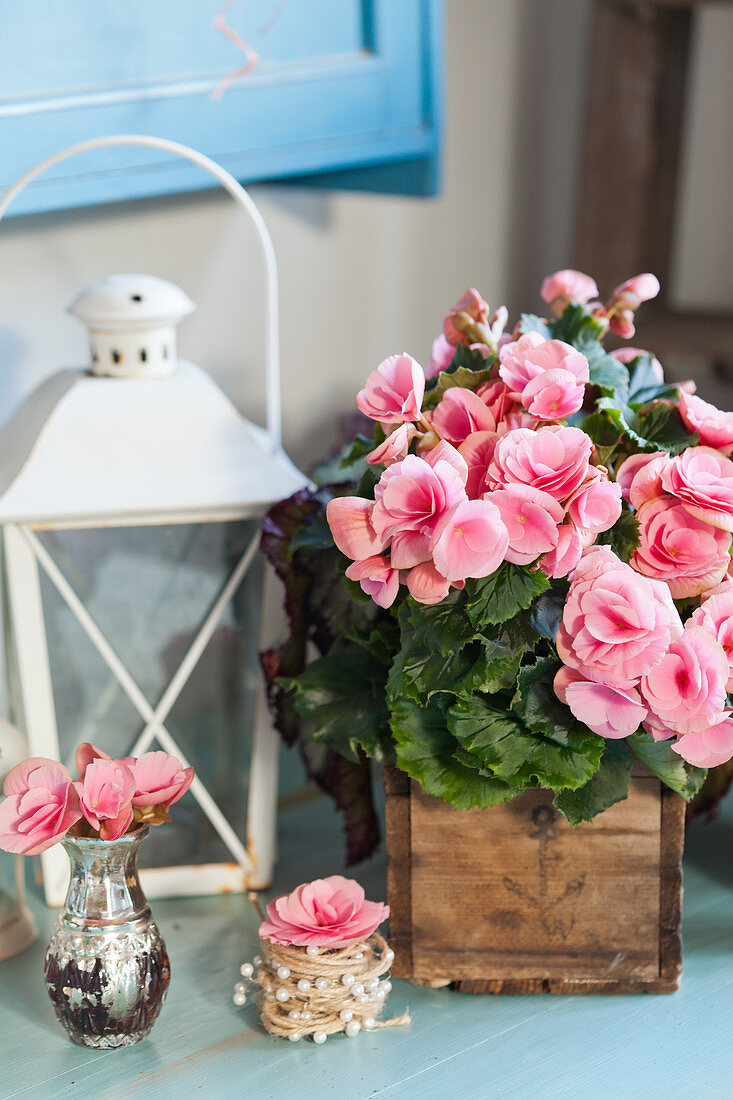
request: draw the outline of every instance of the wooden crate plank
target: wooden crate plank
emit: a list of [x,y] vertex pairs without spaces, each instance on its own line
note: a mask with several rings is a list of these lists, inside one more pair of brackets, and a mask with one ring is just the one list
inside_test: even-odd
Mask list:
[[386,838],[389,857],[387,876],[387,898],[390,909],[390,944],[395,953],[392,973],[397,977],[411,977],[413,968],[412,955],[412,863],[410,815],[410,780],[406,774],[387,764],[384,770],[386,798]]
[[593,823],[572,828],[552,809],[550,792],[527,792],[509,804],[488,810],[454,811],[439,800],[425,796],[416,784],[411,787],[413,969],[415,978],[509,981],[555,980],[648,981],[660,978],[660,782],[652,778],[632,779],[630,798],[605,812]]

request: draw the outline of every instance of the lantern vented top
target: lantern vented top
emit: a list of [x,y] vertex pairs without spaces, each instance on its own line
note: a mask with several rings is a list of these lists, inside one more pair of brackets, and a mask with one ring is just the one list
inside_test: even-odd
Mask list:
[[195,305],[182,290],[166,280],[143,274],[111,275],[83,291],[69,307],[69,312],[88,326],[90,337],[91,372],[96,375],[119,377],[162,377],[172,374],[176,365],[176,327],[179,321],[195,309]]

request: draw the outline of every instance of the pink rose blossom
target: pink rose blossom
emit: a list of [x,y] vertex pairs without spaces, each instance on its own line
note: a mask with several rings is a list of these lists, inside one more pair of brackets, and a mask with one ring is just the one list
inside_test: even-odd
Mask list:
[[685,507],[670,497],[664,497],[643,503],[636,514],[639,525],[640,543],[631,560],[632,568],[645,575],[665,581],[675,599],[695,596],[718,584],[724,576],[729,563],[730,533],[709,525],[689,514]]
[[700,446],[687,448],[682,454],[670,461],[662,476],[662,487],[669,493],[677,498],[691,515],[713,526],[726,531],[733,531],[733,462],[712,448]]
[[587,680],[577,671],[563,666],[556,675],[554,682],[555,693],[562,702],[566,703],[575,717],[598,735],[610,739],[621,739],[631,735],[638,729],[648,712],[636,688],[618,688]]
[[718,724],[725,719],[726,685],[729,674],[729,667],[726,655],[717,641],[708,631],[688,621],[681,637],[673,641],[663,659],[642,678],[641,690],[644,701],[657,719],[679,734],[698,732]]
[[582,407],[584,396],[584,385],[578,383],[575,377],[568,371],[561,369],[551,369],[532,379],[525,388],[522,397],[522,403],[528,412],[534,417],[541,420],[554,421],[566,418],[576,412]]
[[459,447],[458,451],[466,462],[468,471],[466,485],[466,491],[469,499],[476,499],[482,496],[487,487],[486,482],[486,473],[492,458],[498,437],[495,432],[483,431],[470,434]]
[[327,505],[326,515],[336,546],[348,557],[354,560],[360,560],[382,552],[388,540],[375,531],[372,521],[374,502],[365,498],[345,496],[332,499]]
[[715,767],[725,763],[733,757],[733,719],[727,718],[716,725],[703,730],[683,735],[672,745],[673,750],[690,763],[701,768]]
[[284,946],[315,946],[329,948],[369,937],[389,915],[389,906],[366,900],[364,890],[356,881],[335,875],[299,886],[289,894],[279,896],[267,905],[267,917],[260,926],[259,938]]
[[363,560],[355,562],[345,570],[346,576],[350,579],[359,582],[362,590],[372,598],[376,604],[383,608],[390,607],[396,597],[399,585],[399,572],[391,565],[390,560],[380,555],[375,555]]
[[87,767],[83,779],[75,784],[79,797],[82,813],[94,829],[98,829],[101,840],[114,840],[124,834],[133,819],[132,800],[136,790],[135,779],[130,768],[118,761],[98,759],[92,761]]
[[585,304],[598,297],[599,292],[595,281],[589,276],[579,271],[571,269],[562,269],[543,279],[540,294],[543,300],[551,306],[555,314],[561,316],[568,304]]
[[417,433],[417,429],[413,423],[403,423],[396,429],[376,448],[366,455],[366,462],[375,465],[382,464],[387,466],[406,457],[411,442]]
[[702,606],[694,612],[689,621],[695,625],[702,627],[714,636],[725,653],[728,661],[730,674],[725,688],[729,693],[733,693],[733,586],[728,583],[723,592],[712,594],[702,602]]
[[567,503],[569,516],[574,524],[595,534],[609,530],[614,525],[621,513],[621,490],[619,484],[608,481],[606,475],[581,486],[572,496]]
[[408,590],[414,599],[421,604],[433,605],[442,601],[448,593],[451,587],[464,588],[464,581],[451,583],[443,575],[439,573],[432,561],[425,561],[410,570],[406,578]]
[[[75,754],[75,765],[81,779],[83,780],[87,766],[96,759],[109,760],[114,759],[103,750],[92,744],[86,742],[79,745]],[[135,762],[135,758],[131,757],[119,758],[119,762],[129,766]]]
[[701,445],[713,447],[728,455],[733,451],[733,412],[723,412],[713,405],[689,393],[680,391],[679,408],[682,419],[689,431],[698,433]]
[[356,403],[361,412],[372,419],[383,422],[403,422],[417,420],[420,415],[425,386],[425,376],[421,366],[408,354],[392,356],[383,361],[369,376],[364,389],[357,394]]
[[401,532],[411,531],[425,535],[431,534],[440,516],[447,510],[466,498],[463,479],[451,463],[443,459],[432,464],[417,455],[408,455],[405,459],[389,467],[382,476],[375,490],[376,501],[372,515],[372,523],[376,532],[386,540]]
[[436,525],[431,541],[431,551],[434,564],[439,573],[451,582],[474,578],[486,577],[496,571],[503,559],[508,545],[508,534],[499,510],[494,504],[484,500],[465,500],[444,513]]
[[512,484],[525,484],[548,493],[559,503],[566,501],[585,481],[588,473],[592,442],[580,428],[562,426],[547,426],[535,430],[521,428],[510,432],[499,439],[486,477],[491,488],[502,488]]
[[611,351],[610,354],[620,362],[626,365],[630,363],[639,356],[650,355],[652,369],[658,383],[663,385],[664,381],[664,373],[663,368],[659,360],[649,352],[635,347],[628,346]]
[[488,492],[484,498],[498,508],[508,533],[508,548],[503,555],[508,562],[525,565],[535,561],[540,555],[554,549],[558,542],[558,524],[562,523],[564,513],[562,508],[549,494],[525,485],[510,485],[505,489]]
[[471,434],[478,431],[495,431],[496,423],[492,414],[479,396],[471,390],[459,387],[453,387],[447,390],[431,417],[431,426],[438,435],[456,445],[461,443]]
[[631,688],[662,660],[671,642],[682,635],[682,624],[666,584],[643,578],[606,548],[594,548],[586,553],[576,568],[570,587],[556,641],[558,653],[563,663],[575,669],[588,679],[608,686]]
[[562,370],[571,375],[577,388],[582,389],[589,379],[589,368],[587,359],[572,346],[559,340],[546,340],[539,333],[530,332],[501,348],[499,373],[514,398],[521,401],[530,412],[528,402],[524,400],[525,391],[533,380],[549,371]]
[[449,312],[444,321],[444,334],[449,344],[456,346],[463,344],[471,344],[484,339],[489,318],[489,307],[476,289],[470,287]]
[[132,800],[134,807],[164,806],[166,810],[183,796],[189,788],[194,778],[194,767],[184,768],[177,758],[162,751],[152,751],[144,754],[134,761],[131,768],[135,783],[135,790]]
[[442,332],[435,339],[432,344],[432,353],[425,372],[427,378],[429,379],[434,377],[449,367],[456,349],[448,341]]
[[553,578],[563,578],[573,572],[581,559],[584,550],[589,544],[587,537],[592,541],[593,536],[589,536],[571,523],[567,523],[558,527],[557,532],[558,541],[556,547],[544,555],[540,563],[542,570],[549,576]]
[[5,799],[0,805],[0,849],[17,854],[35,855],[45,851],[60,840],[81,817],[78,795],[68,770],[57,762],[44,758],[30,758],[17,765],[6,776],[3,789]]

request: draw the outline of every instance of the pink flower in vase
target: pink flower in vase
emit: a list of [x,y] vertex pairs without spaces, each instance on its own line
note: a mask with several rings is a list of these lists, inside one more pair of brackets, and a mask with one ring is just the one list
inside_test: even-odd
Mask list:
[[392,356],[383,361],[369,376],[365,386],[356,396],[356,404],[360,411],[372,419],[387,423],[414,421],[419,418],[425,387],[425,376],[421,366],[408,354]]
[[[113,758],[103,750],[91,743],[86,742],[79,745],[75,754],[75,764],[81,779],[83,779],[87,768],[94,760],[112,760]],[[131,757],[124,757],[116,761],[129,766],[134,763],[135,758]]]
[[364,890],[356,881],[335,875],[299,886],[289,894],[281,895],[267,905],[267,917],[262,923],[259,930],[260,937],[282,946],[314,946],[328,948],[369,937],[389,915],[389,907],[380,902],[366,901]]
[[125,833],[133,819],[133,809],[132,800],[136,790],[135,778],[130,768],[118,761],[113,760],[95,759],[86,767],[83,779],[75,784],[79,797],[82,813],[91,826],[98,830],[101,840],[114,840]]
[[162,751],[152,751],[144,754],[132,763],[131,769],[135,784],[135,788],[132,801],[134,807],[145,807],[162,806],[167,810],[181,798],[189,788],[194,778],[194,767],[184,768],[179,760],[174,756]]
[[67,769],[57,762],[46,758],[31,758],[14,767],[6,776],[3,788],[5,799],[0,805],[0,849],[17,854],[30,855],[40,854],[59,841],[82,816],[77,792]]

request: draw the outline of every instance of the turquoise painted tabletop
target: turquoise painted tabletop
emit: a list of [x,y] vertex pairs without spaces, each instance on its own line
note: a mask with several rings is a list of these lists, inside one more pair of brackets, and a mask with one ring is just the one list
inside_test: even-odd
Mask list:
[[[42,937],[24,954],[0,965],[0,1099],[49,1100],[66,1096],[113,1100],[125,1098],[256,1097],[260,1100],[362,1100],[370,1097],[473,1100],[497,1097],[614,1100],[703,1097],[733,1098],[733,800],[713,824],[696,826],[689,835],[685,859],[684,969],[682,989],[674,995],[477,997],[394,982],[385,1015],[411,1010],[412,1026],[331,1038],[322,1046],[273,1039],[260,1029],[253,1006],[235,1007],[231,996],[241,963],[256,953],[258,919],[245,896],[156,901],[152,905],[171,955],[172,979],[168,998],[150,1038],[127,1050],[94,1052],[72,1045],[56,1021],[42,979],[42,955],[55,914],[33,899]],[[280,855],[273,892],[284,891],[305,880],[341,870],[342,851],[339,824],[330,804],[318,797],[280,813]],[[383,853],[356,871],[370,897],[384,898],[386,861]]]

